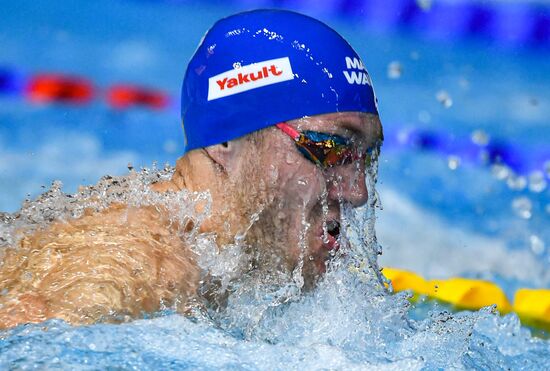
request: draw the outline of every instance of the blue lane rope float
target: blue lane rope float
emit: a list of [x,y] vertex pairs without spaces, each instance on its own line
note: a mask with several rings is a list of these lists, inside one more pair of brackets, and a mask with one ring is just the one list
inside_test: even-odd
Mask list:
[[[550,4],[532,1],[520,2],[453,0],[337,0],[263,0],[259,1],[249,0],[230,0],[229,3],[250,8],[256,7],[269,8],[283,7],[312,14],[321,13],[331,16],[339,16],[356,20],[367,27],[377,28],[386,31],[403,31],[431,38],[452,41],[463,38],[472,38],[489,41],[507,47],[532,47],[550,52]],[[181,0],[164,0],[170,3],[189,3]],[[220,1],[209,0],[214,4]]]
[[13,68],[6,66],[0,66],[0,95],[16,95],[21,94],[25,86],[25,80],[23,74],[19,71]]
[[439,131],[432,129],[422,129],[401,127],[389,124],[385,128],[385,136],[384,147],[389,149],[396,148],[439,153],[447,157],[455,156],[463,163],[470,163],[485,166],[499,165],[506,166],[514,175],[528,175],[538,171],[547,173],[550,166],[550,148],[530,148],[527,153],[522,147],[502,139],[487,139],[481,143],[470,137],[461,138],[444,131]]

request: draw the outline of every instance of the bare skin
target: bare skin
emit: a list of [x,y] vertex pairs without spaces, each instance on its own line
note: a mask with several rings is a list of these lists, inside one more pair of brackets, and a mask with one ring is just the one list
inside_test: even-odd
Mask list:
[[186,311],[186,304],[194,294],[198,283],[198,269],[191,259],[187,247],[176,237],[165,216],[152,208],[131,209],[121,205],[113,205],[109,209],[68,222],[56,222],[47,229],[24,237],[17,246],[6,250],[0,272],[1,287],[8,292],[0,300],[0,327],[10,327],[21,323],[38,322],[51,318],[59,318],[73,324],[92,323],[99,320],[110,321],[119,321],[140,316],[142,312],[154,312],[161,309],[161,303],[169,307],[174,306],[181,311]]
[[[0,328],[8,328],[22,323],[39,322],[52,318],[59,318],[73,324],[84,324],[99,321],[122,321],[169,307],[185,313],[196,300],[200,274],[192,252],[174,231],[183,227],[169,223],[167,212],[150,207],[132,208],[125,205],[113,205],[102,212],[90,213],[76,220],[54,222],[49,228],[24,236],[17,245],[5,250],[0,267],[0,287],[4,292],[0,297]],[[213,202],[212,215],[200,227],[200,231],[214,233],[219,247],[235,242],[235,235],[243,235],[246,244],[258,250],[260,258],[256,268],[261,271],[290,271],[295,268],[301,256],[305,259],[303,273],[307,286],[312,287],[316,279],[324,273],[325,262],[329,254],[323,235],[323,221],[339,219],[341,201],[357,207],[366,202],[368,196],[364,179],[365,168],[363,163],[336,167],[323,171],[302,156],[296,149],[292,140],[273,127],[247,137],[191,152],[177,161],[176,170],[171,181],[154,184],[153,189],[159,192],[186,190],[210,192]],[[316,130],[352,137],[365,146],[374,146],[382,135],[380,122],[376,116],[357,113],[339,113],[288,122],[299,130]],[[300,235],[306,243],[305,252],[300,246]],[[321,210],[324,201],[328,215],[323,216]]]

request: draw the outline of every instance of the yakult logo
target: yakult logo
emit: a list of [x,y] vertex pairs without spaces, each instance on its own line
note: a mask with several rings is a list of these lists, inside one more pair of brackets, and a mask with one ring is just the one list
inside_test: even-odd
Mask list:
[[209,78],[208,101],[217,99],[257,88],[290,80],[294,78],[290,62],[288,57],[284,57],[260,62],[233,69]]
[[349,84],[368,85],[372,86],[372,82],[361,60],[357,58],[345,57],[347,71],[346,69],[343,72]]

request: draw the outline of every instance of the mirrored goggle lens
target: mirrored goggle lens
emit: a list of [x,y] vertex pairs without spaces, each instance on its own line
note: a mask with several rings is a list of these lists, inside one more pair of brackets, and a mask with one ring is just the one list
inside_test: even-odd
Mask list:
[[324,166],[331,166],[347,164],[353,160],[353,154],[351,148],[346,139],[338,136],[322,133],[309,131],[305,131],[300,136],[296,143],[301,152],[309,159],[319,165]]

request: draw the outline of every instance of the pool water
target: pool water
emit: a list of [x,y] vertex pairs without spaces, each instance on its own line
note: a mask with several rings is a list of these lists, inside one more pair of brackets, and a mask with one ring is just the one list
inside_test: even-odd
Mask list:
[[[377,210],[376,233],[383,250],[379,265],[410,269],[430,279],[457,276],[483,278],[499,283],[510,299],[519,287],[550,288],[550,182],[550,123],[550,51],[506,46],[475,39],[452,42],[400,32],[386,33],[358,21],[321,15],[324,19],[344,35],[362,56],[375,84],[386,140],[380,161],[378,187],[383,210]],[[315,292],[268,309],[257,322],[241,314],[252,303],[235,303],[234,315],[240,319],[184,318],[167,310],[155,317],[118,325],[100,324],[76,328],[59,321],[19,327],[0,335],[0,363],[3,367],[92,368],[231,368],[256,369],[341,368],[362,369],[372,367],[392,369],[475,368],[539,369],[550,360],[550,342],[532,335],[513,314],[501,317],[486,309],[449,315],[447,307],[429,301],[411,308],[403,295],[388,296],[370,281],[365,282],[345,269],[335,269]],[[165,90],[174,99],[165,110],[134,109],[114,110],[99,97],[87,105],[33,104],[19,94],[0,94],[0,210],[14,213],[25,199],[38,196],[56,179],[63,181],[65,192],[75,192],[79,184],[95,184],[103,174],[125,175],[130,167],[173,164],[183,148],[178,109],[178,93],[187,62],[204,32],[216,19],[239,10],[244,6],[195,2],[105,1],[86,2],[0,1],[4,13],[0,27],[1,63],[26,76],[51,71],[83,76],[94,82],[102,95],[109,86],[123,81]],[[496,165],[470,150],[483,141],[498,145],[517,162],[509,167]],[[424,132],[420,145],[406,139]]]

